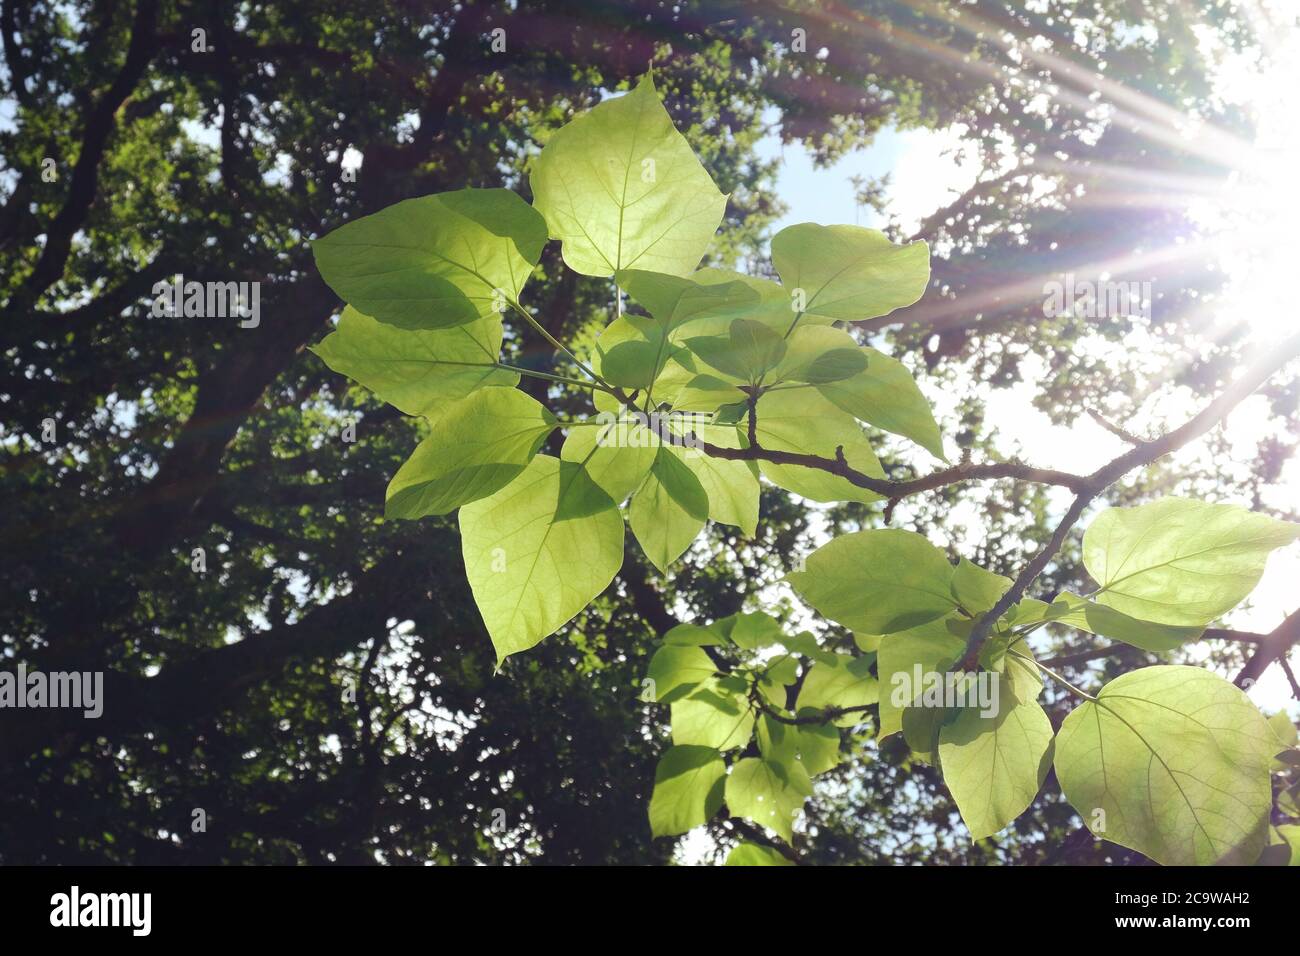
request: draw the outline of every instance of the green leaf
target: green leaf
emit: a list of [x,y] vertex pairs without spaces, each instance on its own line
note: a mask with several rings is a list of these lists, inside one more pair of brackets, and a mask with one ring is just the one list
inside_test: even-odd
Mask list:
[[[884,478],[884,472],[869,442],[854,419],[838,409],[812,389],[793,389],[768,392],[762,395],[757,404],[756,436],[759,445],[767,449],[813,455],[835,461],[837,448],[843,446],[845,459],[851,467],[866,475]],[[879,500],[880,496],[855,485],[845,478],[811,467],[760,462],[760,472],[776,485],[813,501],[856,501],[867,503]]]
[[772,262],[786,289],[803,291],[805,314],[836,320],[858,321],[881,316],[919,300],[929,282],[929,251],[925,241],[896,245],[879,231],[855,226],[805,223],[787,227],[776,234],[771,243]]
[[852,376],[866,369],[868,362],[866,353],[849,333],[841,329],[828,326],[800,325],[786,338],[787,348],[786,354],[769,379],[772,384],[787,381],[824,383]]
[[649,813],[652,835],[656,837],[681,834],[705,823],[719,811],[723,801],[725,765],[718,751],[708,747],[688,746],[675,746],[666,751],[656,767],[654,788],[650,802]]
[[[834,654],[834,659],[814,662],[805,677],[797,700],[796,711],[801,714],[808,710],[823,711],[829,708],[855,708],[877,703],[879,696],[879,684],[870,672],[871,662],[868,658]],[[862,712],[841,716],[833,721],[837,726],[848,727],[863,723],[865,719]]]
[[835,538],[807,558],[804,571],[791,573],[786,577],[803,599],[826,617],[854,631],[883,634],[904,630],[944,616],[957,608],[950,589],[954,571],[943,552],[920,535],[896,528],[856,532]]
[[1096,700],[1083,703],[1066,718],[1057,737],[1055,767],[1064,794],[1094,835],[1136,850],[1164,865],[1252,864],[1265,846],[1271,797],[1268,764],[1276,748],[1276,737],[1253,703],[1233,684],[1207,671],[1187,666],[1156,666],[1130,672],[1105,685]]
[[633,532],[647,557],[661,573],[687,549],[708,520],[709,498],[700,482],[686,465],[666,447],[661,447],[648,475],[638,491],[633,495],[629,509],[629,521]]
[[497,367],[503,335],[500,317],[492,316],[447,329],[425,330],[402,329],[376,320],[347,305],[343,311],[336,329],[312,349],[328,366],[374,392],[380,398],[408,414],[433,418],[449,403],[483,386],[515,386],[520,375]]
[[754,385],[780,363],[786,352],[786,343],[780,334],[761,323],[750,319],[739,318],[732,321],[727,336],[693,337],[685,340],[685,344],[695,355],[718,371]]
[[752,307],[760,302],[760,294],[746,282],[739,279],[717,282],[699,280],[700,273],[685,277],[641,270],[624,270],[616,276],[618,284],[632,299],[644,307],[669,336],[685,324],[716,316],[729,316]]
[[810,777],[829,771],[839,764],[840,732],[832,723],[816,724],[792,724],[784,723],[764,713],[756,724],[756,737],[762,757],[780,764],[799,762]]
[[949,630],[947,621],[940,619],[900,632],[881,637],[877,659],[877,672],[880,686],[878,738],[883,738],[904,729],[904,710],[913,705],[924,689],[925,674],[945,674],[964,653],[966,641]]
[[726,782],[725,798],[732,815],[746,819],[775,831],[789,843],[792,839],[794,817],[801,809],[806,798],[812,794],[812,783],[806,771],[798,762],[780,763],[771,760],[749,757],[736,762]]
[[1138,619],[1174,625],[1203,626],[1237,605],[1252,591],[1262,575],[1269,553],[1300,538],[1300,525],[1284,522],[1238,507],[1169,496],[1140,506],[1108,509],[1094,520],[1083,537],[1083,560],[1088,571],[1101,587],[1094,600]]
[[687,646],[715,646],[726,642],[725,637],[712,628],[686,623],[675,626],[662,637],[664,645]]
[[1112,608],[1080,597],[1069,592],[1062,592],[1047,610],[1045,620],[1070,626],[1157,653],[1171,650],[1200,636],[1205,628],[1201,626],[1178,626],[1139,620]]
[[616,345],[605,354],[600,364],[602,377],[611,384],[629,389],[648,389],[658,376],[663,355],[660,344],[647,341],[626,341]]
[[[714,521],[738,527],[750,538],[755,534],[759,515],[760,485],[757,465],[753,462],[716,458],[693,446],[665,445],[666,449],[692,472],[708,497],[708,518]],[[696,424],[691,429],[698,438],[715,446],[729,448],[742,448],[745,443],[736,427],[705,424]]]
[[725,866],[792,866],[797,865],[774,849],[750,842],[742,842],[730,851],[724,863]]
[[1007,826],[1031,804],[1042,785],[1052,761],[1053,731],[1045,711],[1033,700],[1011,706],[999,705],[997,714],[987,715],[976,707],[965,706],[951,722],[943,724],[939,732],[939,762],[943,776],[974,841],[990,836]]
[[[866,348],[867,368],[855,376],[817,386],[818,390],[837,406],[865,422],[913,441],[941,460],[946,460],[942,438],[930,405],[907,369],[901,362],[874,349]],[[816,333],[826,330],[812,329]]]
[[782,630],[778,622],[769,615],[760,612],[736,614],[733,618],[729,634],[731,641],[742,649],[755,650],[780,643],[783,636]]
[[[741,282],[758,297],[757,303],[741,303],[694,317],[682,333],[696,336],[728,335],[731,320],[742,317],[756,321],[785,336],[796,316],[789,290],[771,280],[715,268],[704,268],[692,274],[691,279],[700,284],[720,285],[732,282]],[[809,324],[825,324],[832,320],[805,316],[802,321]]]
[[659,451],[659,438],[641,423],[645,419],[634,419],[624,414],[617,416],[602,413],[597,424],[571,428],[561,449],[561,459],[580,465],[590,477],[615,503],[620,504],[642,484],[654,463]]
[[672,403],[674,409],[684,411],[712,412],[725,405],[745,402],[745,394],[736,386],[716,376],[705,373],[693,376],[674,396]]
[[394,475],[387,489],[384,517],[410,519],[445,513],[489,495],[510,483],[523,471],[557,423],[553,415],[538,402],[518,389],[492,388],[480,390],[450,405],[432,425],[431,431]]
[[655,701],[667,703],[685,696],[688,691],[715,674],[717,670],[710,657],[697,646],[670,644],[665,644],[652,657],[648,670],[648,677],[654,681]]
[[536,211],[510,190],[470,188],[404,200],[371,215],[352,221],[311,243],[318,270],[332,289],[355,309],[382,322],[410,329],[448,328],[492,315],[505,301],[517,301],[532,270],[537,264],[546,241],[546,224]]
[[598,487],[580,466],[538,454],[520,476],[493,495],[462,507],[459,516],[465,570],[477,605],[501,661],[510,654],[525,650],[560,628],[606,588],[623,562],[623,521],[613,501]]
[[1008,590],[1012,584],[1011,579],[986,570],[962,557],[954,571],[951,583],[951,592],[956,601],[968,612],[973,615],[981,615],[990,611]]
[[564,262],[583,275],[607,276],[628,268],[684,276],[697,266],[722,219],[726,201],[682,135],[677,133],[647,74],[631,93],[601,103],[551,135],[533,165],[529,179],[536,207],[545,218],[552,238],[561,240]]
[[755,718],[753,711],[741,688],[739,692],[733,691],[723,679],[715,677],[702,682],[687,698],[672,702],[670,709],[673,742],[677,745],[695,745],[715,748],[723,751],[745,746],[752,737]]

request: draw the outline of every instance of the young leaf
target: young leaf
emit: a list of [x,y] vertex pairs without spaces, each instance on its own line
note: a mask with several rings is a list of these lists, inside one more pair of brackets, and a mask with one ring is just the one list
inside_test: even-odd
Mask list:
[[700,482],[686,465],[666,447],[661,446],[648,476],[633,497],[629,509],[629,521],[633,532],[649,560],[661,573],[686,550],[702,529],[708,518],[709,498]]
[[1268,767],[1276,747],[1276,737],[1254,704],[1230,682],[1198,667],[1158,666],[1132,671],[1106,684],[1095,701],[1084,702],[1066,718],[1057,736],[1055,769],[1064,794],[1097,837],[1134,849],[1164,865],[1252,864],[1266,845],[1271,792]]
[[1140,506],[1107,509],[1092,522],[1083,538],[1084,566],[1101,587],[1095,601],[1141,620],[1184,626],[1204,626],[1235,606],[1252,591],[1262,575],[1269,553],[1300,538],[1300,526],[1237,507],[1169,496]]
[[769,371],[777,366],[785,355],[786,345],[781,335],[759,322],[749,319],[739,318],[732,322],[727,336],[697,337],[686,339],[685,344],[698,358],[721,373],[754,385]]
[[520,375],[497,367],[503,335],[501,320],[495,315],[446,329],[422,330],[403,329],[376,320],[347,305],[343,311],[336,328],[312,349],[331,369],[350,378],[409,415],[434,418],[448,403],[484,386],[516,386]]
[[742,759],[734,765],[725,785],[725,800],[732,814],[769,828],[781,835],[789,843],[792,839],[794,817],[802,808],[805,799],[812,794],[812,783],[806,771],[797,761],[783,762],[750,757]]
[[974,841],[994,834],[1018,817],[1035,798],[1052,763],[1053,729],[1041,706],[1033,700],[1008,706],[1009,701],[1001,701],[996,714],[986,716],[978,707],[964,706],[952,722],[944,724],[939,732],[939,762],[943,776]]
[[905,630],[945,616],[957,607],[950,590],[954,569],[942,551],[918,534],[898,529],[881,529],[853,533],[835,538],[807,558],[805,571],[793,572],[786,577],[803,599],[826,617],[854,631],[884,634]]
[[708,747],[690,746],[675,746],[666,751],[656,767],[655,782],[649,808],[652,835],[657,837],[681,834],[705,823],[719,811],[723,801],[725,765],[718,751]]
[[925,241],[896,246],[880,231],[854,226],[805,223],[786,227],[773,238],[771,245],[772,260],[785,288],[803,290],[805,314],[836,320],[859,321],[883,315],[919,300],[929,282],[929,252]]
[[546,224],[536,211],[510,190],[472,188],[404,200],[373,214],[353,221],[312,242],[312,250],[321,276],[344,301],[379,321],[411,329],[448,328],[490,316],[501,307],[501,298],[517,301],[530,274],[538,262],[546,239]]
[[432,425],[431,431],[394,475],[387,489],[385,517],[411,519],[450,512],[456,508],[489,495],[508,484],[523,471],[557,423],[551,412],[519,389],[491,388],[477,391],[447,407]]
[[674,127],[647,74],[627,95],[604,101],[551,135],[533,165],[529,179],[536,207],[545,218],[551,237],[561,240],[564,262],[573,270],[589,276],[609,276],[620,270],[633,269],[684,276],[697,266],[722,219],[726,201],[683,137]]
[[459,516],[464,562],[471,589],[499,658],[527,649],[561,627],[607,587],[623,562],[623,521],[613,501],[599,488],[579,465],[538,454],[520,476],[493,495],[462,507]]

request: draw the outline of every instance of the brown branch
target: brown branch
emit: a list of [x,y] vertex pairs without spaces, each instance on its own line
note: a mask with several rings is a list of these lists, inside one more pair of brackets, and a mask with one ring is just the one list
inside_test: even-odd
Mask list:
[[[988,612],[978,620],[970,635],[961,664],[964,669],[975,669],[980,651],[995,622],[1024,596],[1025,592],[1064,543],[1065,538],[1088,505],[1108,487],[1130,471],[1149,464],[1189,443],[1223,420],[1241,401],[1300,353],[1300,334],[1296,334],[1276,348],[1266,352],[1200,412],[1179,427],[1157,439],[1141,442],[1124,454],[1104,465],[1089,476],[1047,543],[1020,572],[1009,589]],[[1256,666],[1263,649],[1263,644],[1237,678],[1240,686],[1243,679],[1254,679],[1274,657],[1268,657]],[[1291,636],[1276,654],[1282,653],[1300,634]],[[1291,615],[1298,620],[1293,629],[1300,633],[1300,618]]]
[[1276,660],[1282,660],[1296,642],[1300,640],[1300,610],[1293,612],[1276,628],[1262,639],[1234,681],[1238,687],[1246,688],[1257,681],[1267,667]]
[[856,470],[840,456],[834,458],[765,448],[755,443],[744,449],[727,448],[711,444],[692,434],[688,440],[713,458],[744,461],[765,461],[777,464],[798,465],[823,471],[843,478],[857,486],[889,498],[896,499],[966,481],[1008,478],[1064,487],[1076,492],[1087,488],[1088,477],[1056,470],[1032,467],[1016,461],[993,462],[976,465],[964,463],[917,478],[901,481],[873,477]]

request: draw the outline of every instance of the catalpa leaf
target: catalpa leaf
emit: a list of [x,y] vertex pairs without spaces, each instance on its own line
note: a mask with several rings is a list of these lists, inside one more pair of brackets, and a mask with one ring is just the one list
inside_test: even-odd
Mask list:
[[430,433],[391,479],[387,492],[384,517],[411,519],[448,512],[499,490],[521,473],[557,424],[553,415],[538,402],[518,389],[490,388],[477,391],[447,407],[432,425]]
[[450,328],[426,330],[405,329],[378,321],[347,305],[342,313],[336,328],[312,349],[330,368],[374,392],[380,398],[408,414],[433,419],[453,400],[461,398],[478,388],[488,386],[515,386],[519,380],[518,373],[497,367],[503,336],[501,320],[495,315]]
[[500,660],[533,646],[565,624],[608,586],[623,562],[624,524],[616,505],[579,465],[539,454],[515,480],[489,497],[462,507],[459,516],[464,562],[470,586]]
[[709,498],[699,480],[690,469],[666,447],[661,446],[649,473],[633,497],[629,509],[629,523],[645,554],[661,573],[685,551],[703,528],[709,514]]
[[643,77],[631,93],[603,102],[552,134],[532,166],[530,181],[535,206],[545,218],[551,237],[561,241],[564,262],[583,275],[608,276],[626,268],[685,276],[697,266],[722,219],[726,201],[664,109],[650,77]]
[[660,443],[659,438],[641,420],[620,412],[617,418],[613,415],[602,415],[592,424],[585,424],[571,428],[561,449],[561,459],[581,466],[589,477],[619,505],[643,483],[657,456]]
[[[871,661],[864,657],[852,657],[837,654],[830,658],[813,663],[804,679],[797,701],[796,710],[800,715],[810,710],[823,711],[832,708],[858,708],[878,702],[879,685],[870,672]],[[864,722],[865,718],[861,712],[840,716],[832,721],[838,726],[851,727]]]
[[546,225],[539,213],[511,191],[503,189],[464,189],[405,200],[340,227],[311,243],[316,265],[325,280],[344,301],[377,320],[410,329],[432,329],[462,325],[494,314],[508,301],[517,301],[546,241]]
[[685,696],[692,689],[715,674],[716,669],[710,657],[696,645],[665,644],[652,656],[647,675],[654,683],[655,701],[662,703],[668,703]]
[[731,281],[699,281],[700,272],[690,276],[682,276],[636,270],[623,270],[615,276],[622,289],[660,324],[670,336],[685,324],[714,316],[728,316],[751,308],[760,302],[760,293],[739,278]]
[[949,614],[958,605],[950,590],[954,569],[942,551],[918,534],[896,528],[856,532],[835,538],[807,558],[804,571],[791,573],[786,577],[801,597],[826,617],[850,629],[871,633],[887,634],[917,626]]
[[[910,439],[941,460],[946,460],[941,435],[930,406],[908,370],[901,362],[874,349],[865,348],[866,368],[858,374],[819,385],[818,390],[837,406],[861,420],[884,430]],[[814,333],[824,330],[810,329]]]
[[727,337],[695,337],[687,339],[685,344],[697,357],[717,371],[750,384],[757,384],[766,373],[776,367],[785,355],[786,345],[780,334],[754,320],[739,318],[731,323]]
[[1094,520],[1083,536],[1083,560],[1088,571],[1100,586],[1094,601],[1142,620],[1181,626],[1204,626],[1235,606],[1252,591],[1262,575],[1269,553],[1300,538],[1300,524],[1287,523],[1243,508],[1169,496],[1140,506],[1108,509]]
[[1233,684],[1201,668],[1168,665],[1144,668],[1124,675],[1105,685],[1095,700],[1083,703],[1065,719],[1057,737],[1055,769],[1064,794],[1095,836],[1137,850],[1163,865],[1252,864],[1266,845],[1271,794],[1268,765],[1276,749],[1276,737],[1254,704]]
[[733,815],[767,827],[779,834],[788,842],[792,840],[794,818],[802,808],[804,801],[812,792],[811,781],[805,769],[796,761],[781,763],[772,760],[749,757],[742,759],[734,765],[725,785],[726,804]]
[[752,737],[755,718],[753,710],[745,696],[743,685],[734,691],[724,679],[715,677],[704,681],[685,698],[672,703],[670,709],[673,743],[678,745],[707,746],[723,751],[745,746]]
[[772,262],[787,289],[802,291],[805,314],[835,320],[858,321],[881,316],[919,300],[929,282],[929,252],[925,241],[896,245],[879,231],[856,226],[804,223],[784,228],[771,240]]
[[938,734],[939,766],[973,841],[993,835],[1017,818],[1034,800],[1052,763],[1053,729],[1041,706],[1031,700],[1019,704],[1002,693],[993,714],[970,705],[962,708],[954,720],[942,724]]
[[730,851],[724,863],[725,866],[794,866],[795,864],[775,849],[751,842],[742,842]]
[[1047,609],[1044,619],[1123,642],[1153,652],[1169,651],[1200,636],[1205,630],[1202,626],[1179,626],[1139,620],[1113,608],[1064,591]]
[[664,754],[656,768],[654,787],[649,806],[649,817],[653,837],[682,834],[705,823],[721,809],[723,800],[725,765],[718,751],[708,747],[688,746],[674,746]]

